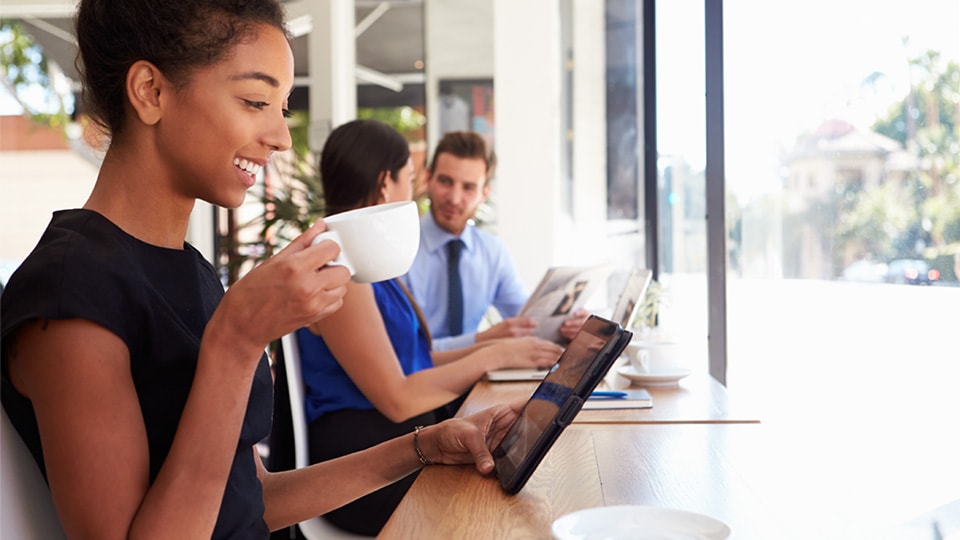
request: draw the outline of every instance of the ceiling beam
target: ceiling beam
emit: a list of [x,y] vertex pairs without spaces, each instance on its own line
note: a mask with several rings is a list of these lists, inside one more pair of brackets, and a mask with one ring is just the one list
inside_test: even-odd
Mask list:
[[42,30],[74,46],[78,45],[77,39],[73,33],[48,22],[42,18],[31,16],[27,17],[21,17],[24,21],[29,23],[37,28]]
[[36,17],[59,18],[70,18],[74,16],[76,12],[78,2],[75,0],[21,0],[18,2],[8,2],[5,0],[0,3],[0,17],[7,18],[21,18]]
[[360,65],[356,65],[355,70],[355,76],[358,81],[375,84],[396,92],[402,91],[403,87],[403,83],[396,79],[387,75],[369,68]]
[[354,31],[355,38],[358,38],[371,26],[378,20],[390,9],[391,5],[388,1],[381,2],[369,13],[360,21],[356,25]]

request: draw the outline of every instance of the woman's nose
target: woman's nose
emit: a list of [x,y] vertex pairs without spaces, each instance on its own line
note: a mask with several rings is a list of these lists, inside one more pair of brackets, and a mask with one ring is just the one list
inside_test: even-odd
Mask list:
[[284,151],[292,147],[292,139],[288,125],[284,116],[280,115],[278,119],[272,121],[270,126],[264,134],[263,143],[275,151]]

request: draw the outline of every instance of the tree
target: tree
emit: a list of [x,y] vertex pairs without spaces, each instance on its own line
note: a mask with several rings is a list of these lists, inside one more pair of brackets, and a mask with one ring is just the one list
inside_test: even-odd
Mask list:
[[[889,242],[887,256],[891,258],[923,256],[928,259],[935,259],[946,253],[953,254],[960,245],[960,211],[956,201],[960,200],[960,66],[955,62],[945,62],[938,51],[928,51],[909,62],[911,73],[911,88],[903,100],[891,106],[888,115],[875,123],[872,130],[899,141],[916,157],[918,165],[905,182],[898,186],[882,186],[879,193],[864,194],[841,220],[845,224],[839,232],[845,238]],[[882,230],[879,239],[875,233],[878,227]]]
[[57,65],[47,59],[39,45],[19,22],[2,19],[0,23],[0,82],[7,93],[13,97],[24,110],[26,115],[38,123],[62,130],[69,124],[73,110],[73,99],[66,78]]

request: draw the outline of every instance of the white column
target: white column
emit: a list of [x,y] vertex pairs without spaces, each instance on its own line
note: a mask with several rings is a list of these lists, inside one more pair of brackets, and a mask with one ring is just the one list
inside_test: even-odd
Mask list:
[[573,211],[575,221],[579,224],[591,224],[590,230],[603,226],[606,220],[606,99],[605,16],[605,3],[594,0],[572,0],[573,60],[573,172]]
[[521,279],[532,288],[548,266],[557,263],[561,231],[570,227],[563,226],[559,199],[561,175],[560,144],[562,139],[560,120],[561,78],[559,13],[556,3],[539,0],[494,0],[494,50],[495,142],[499,163],[494,186],[497,207],[498,233],[515,259]]
[[355,77],[356,49],[354,32],[355,20],[354,0],[305,0],[287,6],[288,16],[295,10],[310,14],[312,22],[312,30],[308,37],[308,56],[310,85],[309,90],[309,116],[310,120],[309,139],[311,148],[318,151],[332,129],[343,123],[356,118],[356,81]]
[[191,214],[186,237],[186,241],[195,247],[212,264],[216,264],[214,248],[215,238],[218,232],[214,229],[213,206],[205,201],[197,199]]

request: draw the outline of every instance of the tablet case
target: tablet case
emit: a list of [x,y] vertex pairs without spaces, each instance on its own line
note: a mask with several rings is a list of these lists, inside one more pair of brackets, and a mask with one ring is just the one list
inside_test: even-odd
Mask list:
[[631,340],[632,334],[617,323],[592,314],[531,396],[501,442],[493,452],[496,474],[503,490],[511,494],[519,492],[562,432],[580,410],[587,399]]

